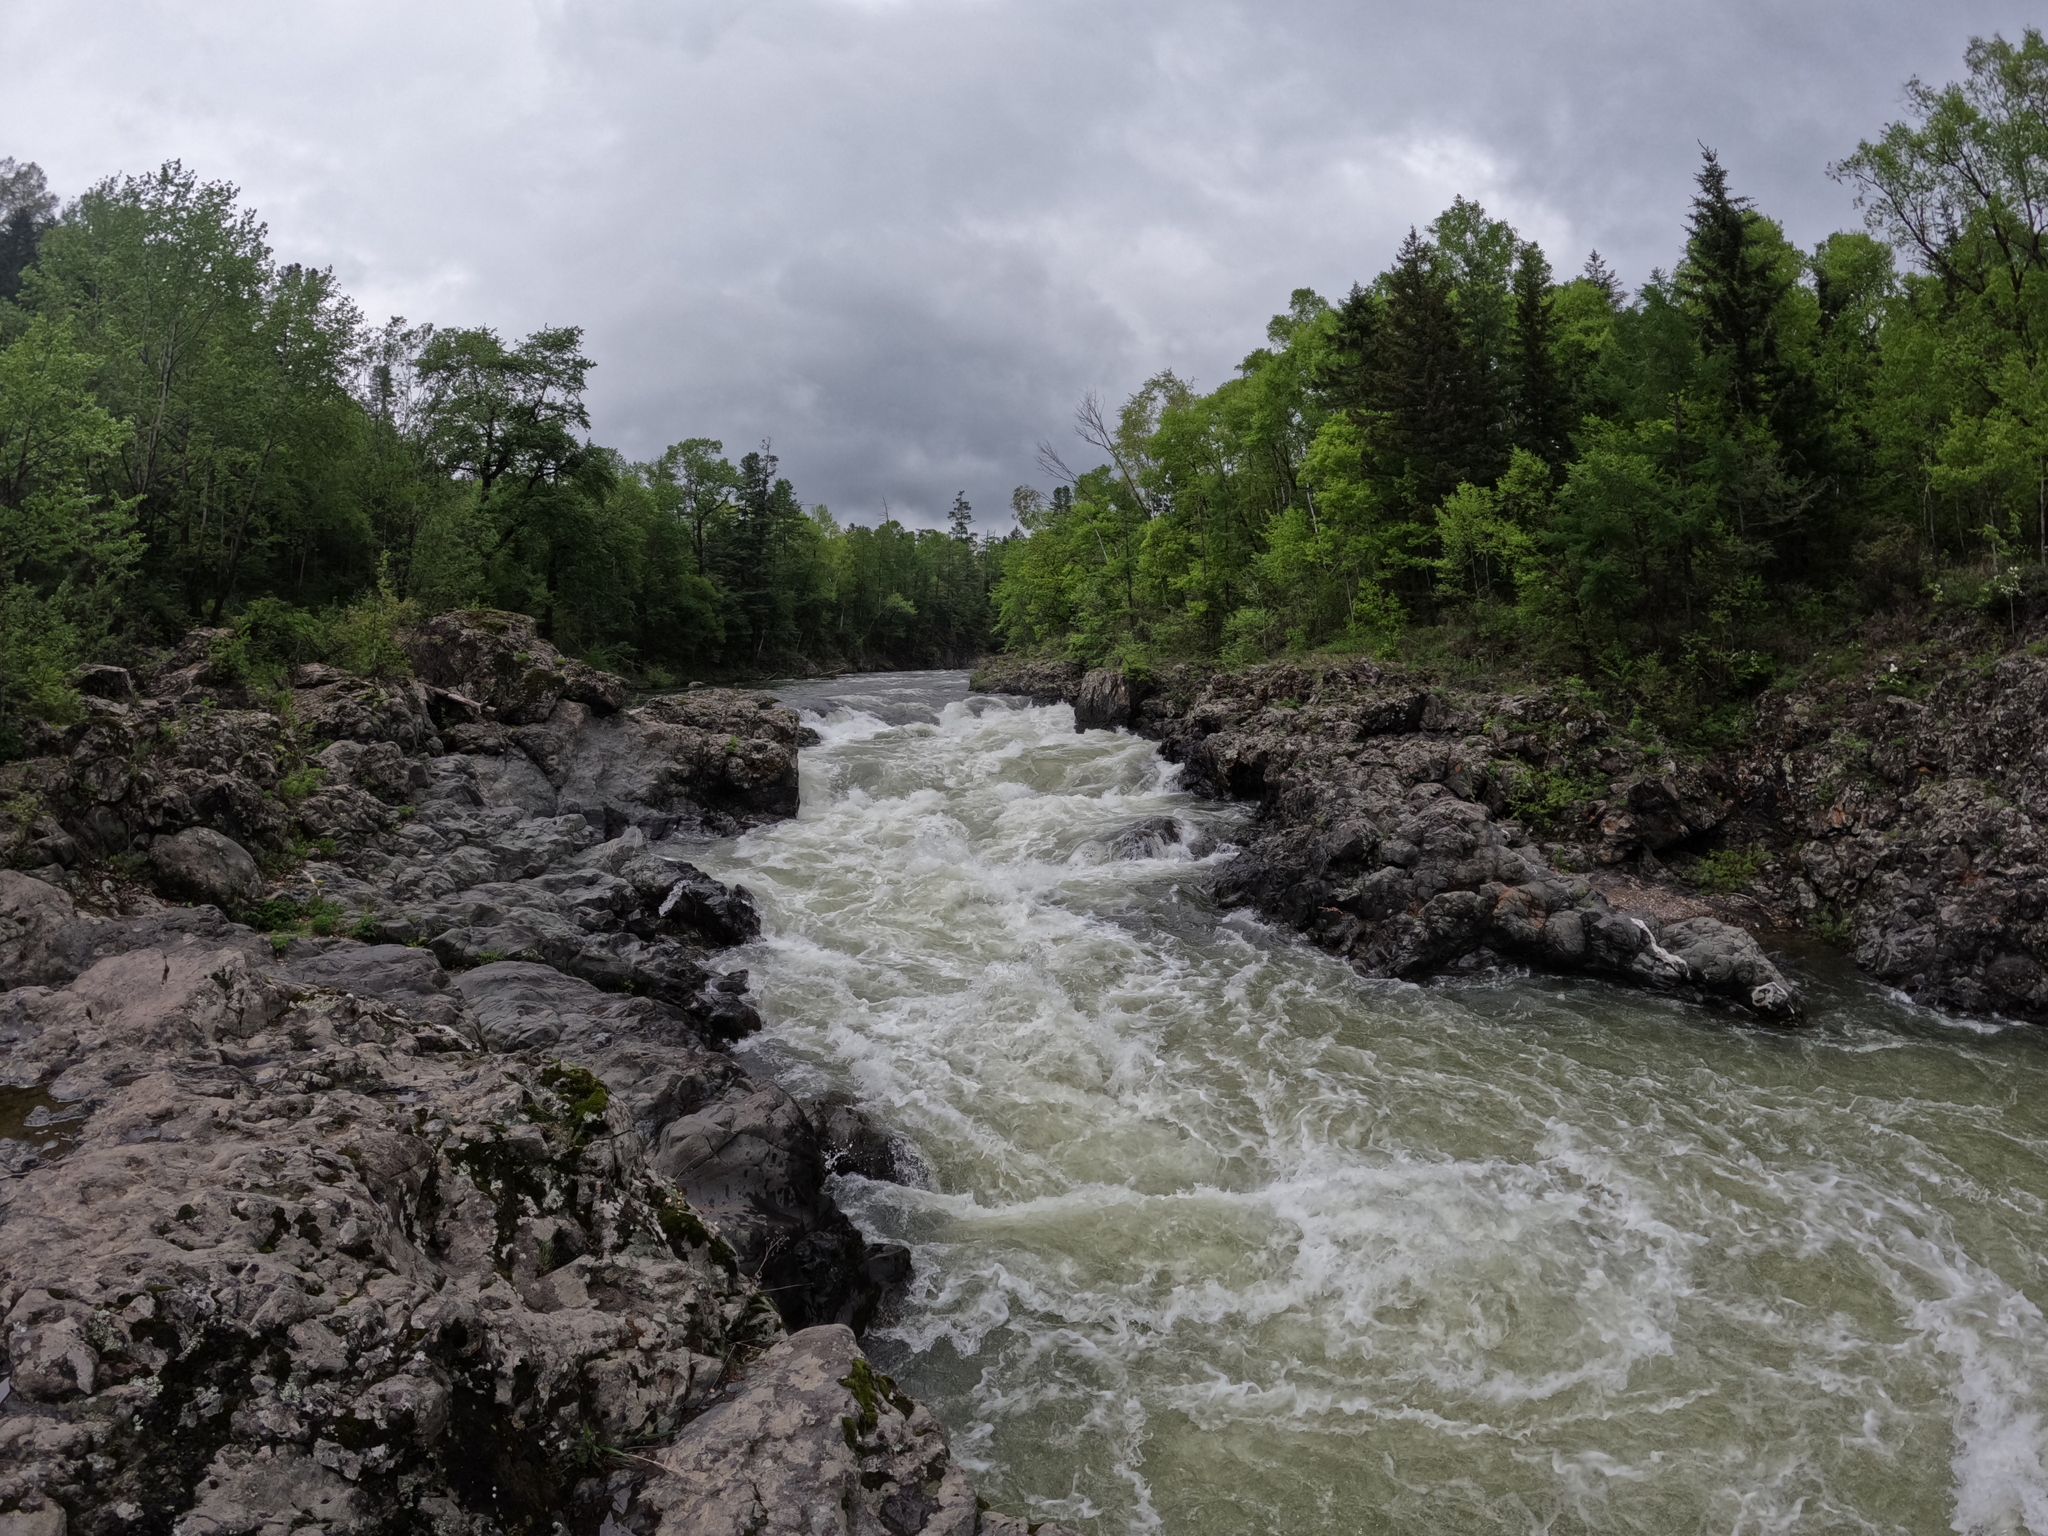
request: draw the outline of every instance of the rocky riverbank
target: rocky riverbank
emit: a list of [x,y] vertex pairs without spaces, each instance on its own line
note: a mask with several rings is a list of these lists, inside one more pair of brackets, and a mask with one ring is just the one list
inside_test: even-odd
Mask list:
[[1553,700],[1478,698],[1424,685],[1366,661],[1314,668],[1275,664],[1225,674],[1181,668],[1157,679],[1030,659],[999,658],[975,674],[974,687],[1072,703],[1078,728],[1125,727],[1154,738],[1196,792],[1254,802],[1259,809],[1242,850],[1216,877],[1218,898],[1288,924],[1372,976],[1415,977],[1504,958],[1548,968],[1608,975],[1790,1021],[1801,1012],[1794,989],[1751,934],[1701,903],[1612,899],[1612,884],[1595,871],[1640,852],[1654,816],[1676,837],[1693,835],[1688,815],[1704,819],[1704,791],[1666,762],[1620,793],[1623,807],[1641,801],[1641,814],[1604,807],[1603,853],[1541,838],[1513,809],[1530,801],[1533,780],[1561,782],[1574,757],[1601,751],[1605,722]]
[[689,863],[705,839],[795,811],[800,723],[766,697],[707,688],[629,708],[619,680],[563,659],[515,615],[470,613],[434,619],[406,638],[412,675],[382,682],[311,666],[269,691],[236,674],[224,635],[199,632],[146,676],[91,668],[86,717],[0,769],[9,870],[0,870],[0,1532],[438,1533],[1023,1532],[1023,1522],[981,1511],[937,1424],[866,1365],[854,1336],[909,1264],[902,1249],[868,1246],[829,1198],[830,1171],[889,1177],[888,1144],[846,1104],[806,1105],[746,1072],[723,1048],[757,1026],[745,972],[720,969],[719,952],[759,931],[751,899]]
[[1313,666],[1276,663],[1225,674],[1181,668],[1144,680],[1059,662],[999,657],[976,675],[975,687],[1072,702],[1080,726],[1124,726],[1158,740],[1194,789],[1259,806],[1246,852],[1220,875],[1219,895],[1291,924],[1372,974],[1414,976],[1499,955],[1544,967],[1595,970],[1713,998],[1784,1020],[1797,1003],[1749,932],[1801,926],[1851,948],[1863,969],[1933,1007],[2048,1021],[2048,867],[2040,823],[2048,813],[2048,643],[2014,643],[1964,662],[1971,635],[1927,637],[1918,648],[1850,651],[1838,677],[1760,698],[1747,742],[1722,753],[1684,757],[1656,747],[1567,687],[1510,694],[1449,687],[1365,661]]

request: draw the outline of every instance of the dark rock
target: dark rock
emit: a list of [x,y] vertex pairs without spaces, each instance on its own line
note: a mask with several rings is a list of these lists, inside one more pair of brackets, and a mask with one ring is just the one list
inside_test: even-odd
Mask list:
[[1131,724],[1137,707],[1151,692],[1150,684],[1119,670],[1097,669],[1084,674],[1073,701],[1077,729],[1127,727]]
[[825,1193],[825,1153],[816,1129],[799,1104],[780,1088],[763,1084],[747,1095],[731,1097],[666,1125],[652,1159],[653,1169],[674,1183],[736,1249],[742,1270],[755,1278],[793,1327],[831,1320],[852,1321],[880,1300],[880,1285],[865,1271],[866,1244]]
[[208,902],[225,909],[253,899],[262,889],[262,875],[251,854],[231,839],[207,827],[192,827],[153,839],[148,856],[160,888],[168,894],[195,901]]
[[713,944],[721,946],[742,944],[758,937],[761,931],[760,917],[752,897],[744,887],[726,887],[689,864],[680,865],[673,883],[663,896],[657,910],[662,918],[695,931]]
[[624,705],[625,691],[622,680],[566,657],[539,636],[533,620],[523,615],[493,610],[464,610],[430,618],[405,637],[404,644],[418,678],[430,687],[446,690],[476,704],[488,716],[511,726],[544,722],[562,698],[583,704],[600,714],[614,713]]
[[834,1175],[862,1177],[878,1181],[916,1185],[923,1181],[905,1164],[896,1139],[878,1125],[849,1095],[832,1092],[811,1103],[809,1112],[823,1144],[827,1171]]
[[1107,847],[1111,857],[1118,859],[1145,859],[1162,857],[1168,848],[1181,847],[1192,857],[1199,858],[1214,850],[1214,841],[1201,829],[1187,825],[1170,816],[1158,816],[1145,819],[1119,832],[1108,840]]
[[133,701],[137,696],[133,675],[126,669],[104,664],[88,664],[75,669],[71,675],[72,685],[87,696],[123,703]]

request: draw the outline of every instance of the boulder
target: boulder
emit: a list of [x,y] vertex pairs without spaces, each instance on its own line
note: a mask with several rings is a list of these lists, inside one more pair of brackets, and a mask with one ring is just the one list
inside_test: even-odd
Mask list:
[[137,697],[132,674],[126,669],[110,665],[88,664],[75,669],[71,676],[72,684],[81,694],[113,702],[130,702]]
[[419,680],[432,688],[446,690],[477,706],[490,718],[512,725],[544,722],[562,698],[584,704],[600,714],[614,713],[625,704],[623,680],[563,656],[552,644],[540,638],[534,620],[524,615],[494,610],[476,609],[445,613],[424,622],[404,637],[404,646]]
[[981,1522],[973,1489],[965,1471],[950,1458],[943,1431],[926,1409],[904,1396],[860,1354],[851,1329],[831,1325],[805,1329],[784,1340],[748,1369],[737,1393],[692,1422],[660,1459],[666,1474],[647,1493],[647,1504],[660,1513],[659,1536],[809,1536],[825,1532],[857,1536],[975,1536]]
[[167,894],[228,909],[242,904],[262,893],[262,875],[253,857],[239,843],[208,827],[191,827],[153,840],[148,856],[158,884]]
[[1138,705],[1151,693],[1149,685],[1120,670],[1097,669],[1087,673],[1082,679],[1074,699],[1075,720],[1078,729],[1130,727]]

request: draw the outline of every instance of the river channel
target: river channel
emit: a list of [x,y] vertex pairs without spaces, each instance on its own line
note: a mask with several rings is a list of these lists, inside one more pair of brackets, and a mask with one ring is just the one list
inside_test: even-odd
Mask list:
[[[747,1049],[792,1088],[851,1090],[912,1149],[926,1187],[840,1180],[840,1200],[867,1233],[912,1247],[916,1279],[866,1339],[871,1356],[938,1415],[991,1503],[1103,1536],[1349,1533],[2048,1533],[2048,1041],[2037,1030],[1936,1016],[1872,986],[1823,954],[1793,957],[1813,1014],[1796,1034],[1601,983],[1522,974],[1408,985],[1367,980],[1290,935],[1213,907],[1203,889],[1244,811],[1188,795],[1148,741],[1074,727],[1071,709],[968,696],[964,673],[865,676],[780,690],[823,739],[803,753],[801,815],[705,851],[704,867],[760,899],[765,937],[732,959],[752,968],[768,1027]],[[1161,839],[1114,858],[1116,834],[1161,815],[1225,845],[1203,856]]]

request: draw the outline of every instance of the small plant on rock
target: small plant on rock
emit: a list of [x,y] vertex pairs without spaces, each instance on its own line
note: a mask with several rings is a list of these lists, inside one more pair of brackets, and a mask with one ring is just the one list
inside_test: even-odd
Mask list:
[[1747,848],[1716,850],[1700,858],[1694,872],[1695,882],[1705,889],[1717,893],[1731,893],[1746,889],[1758,876],[1767,860],[1767,853],[1759,846],[1753,845]]

